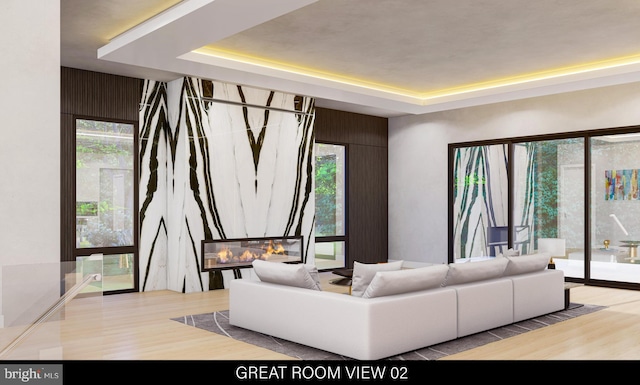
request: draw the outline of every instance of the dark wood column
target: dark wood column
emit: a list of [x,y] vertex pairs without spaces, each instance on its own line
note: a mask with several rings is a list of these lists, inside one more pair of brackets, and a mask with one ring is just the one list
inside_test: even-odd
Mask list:
[[347,145],[347,192],[348,196],[347,227],[348,250],[346,267],[352,267],[354,261],[368,263],[387,262],[388,255],[388,119],[379,117],[321,108],[316,109],[315,129],[316,141]]

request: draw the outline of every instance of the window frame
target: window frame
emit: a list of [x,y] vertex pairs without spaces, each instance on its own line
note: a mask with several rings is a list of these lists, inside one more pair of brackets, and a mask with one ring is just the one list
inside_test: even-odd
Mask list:
[[[348,234],[349,224],[349,162],[349,146],[347,143],[343,143],[327,141],[314,141],[314,151],[316,144],[322,144],[340,146],[344,148],[344,220],[343,218],[344,235],[319,236],[315,236],[314,243],[327,243],[344,242],[344,263],[341,267],[322,269],[324,271],[329,271],[339,269],[343,269],[349,265],[349,238]],[[316,157],[314,152],[314,179],[315,177],[315,163]],[[315,233],[315,219],[314,221],[314,235]],[[314,211],[314,218],[316,217],[316,213]]]
[[[66,191],[66,195],[70,198],[67,207],[74,212],[68,214],[74,217],[74,228],[68,229],[64,229],[66,235],[73,238],[73,253],[71,261],[75,262],[78,257],[85,257],[95,254],[102,254],[105,256],[123,254],[133,254],[133,288],[104,291],[101,293],[104,295],[135,292],[139,292],[139,177],[140,173],[139,160],[139,122],[137,121],[80,115],[73,115],[73,129],[71,133],[73,153],[71,162],[70,185],[65,187],[71,191]],[[75,226],[77,193],[77,177],[76,166],[77,158],[76,154],[77,138],[77,122],[80,120],[88,120],[100,122],[127,124],[133,126],[133,221],[132,226],[133,238],[133,244],[124,246],[91,247],[79,248],[75,246],[75,242],[76,230]]]

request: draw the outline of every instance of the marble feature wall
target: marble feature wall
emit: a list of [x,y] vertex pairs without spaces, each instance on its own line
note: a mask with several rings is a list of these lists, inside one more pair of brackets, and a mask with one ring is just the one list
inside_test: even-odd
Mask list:
[[167,256],[168,238],[167,219],[168,169],[173,163],[169,156],[174,142],[169,130],[167,112],[167,86],[165,82],[145,81],[143,85],[142,98],[140,107],[139,142],[139,163],[140,175],[139,198],[139,221],[140,227],[139,248],[140,291],[167,289]]
[[[208,289],[208,275],[200,272],[201,240],[206,239],[222,239],[300,235],[304,236],[305,260],[313,262],[313,225],[315,208],[313,190],[313,140],[314,106],[313,99],[287,94],[192,78],[183,78],[164,84],[146,82],[141,113],[141,227],[140,246],[141,290],[167,289],[184,292],[201,291]],[[288,110],[302,111],[294,114]]]

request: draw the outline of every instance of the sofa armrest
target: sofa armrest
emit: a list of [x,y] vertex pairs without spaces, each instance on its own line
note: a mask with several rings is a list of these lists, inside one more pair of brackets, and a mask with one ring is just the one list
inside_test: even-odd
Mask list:
[[368,324],[369,333],[367,339],[371,342],[367,359],[378,359],[437,344],[457,338],[457,318],[456,291],[450,288],[438,288],[396,295],[369,299]]

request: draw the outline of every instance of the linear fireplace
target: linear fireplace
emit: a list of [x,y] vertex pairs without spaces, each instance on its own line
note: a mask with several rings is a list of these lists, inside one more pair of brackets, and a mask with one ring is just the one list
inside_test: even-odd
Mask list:
[[226,269],[235,269],[243,267],[249,267],[254,260],[258,259],[279,262],[292,263],[303,262],[303,240],[301,236],[293,236],[291,237],[274,237],[231,239],[212,240],[210,239],[202,241],[201,257],[202,261],[201,268],[203,272]]

